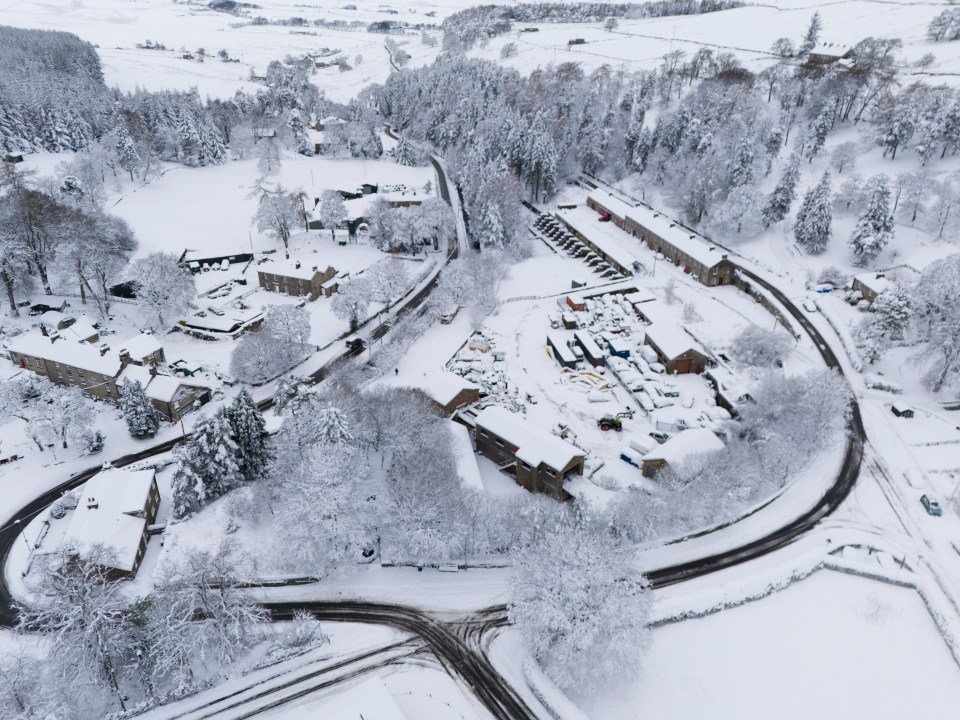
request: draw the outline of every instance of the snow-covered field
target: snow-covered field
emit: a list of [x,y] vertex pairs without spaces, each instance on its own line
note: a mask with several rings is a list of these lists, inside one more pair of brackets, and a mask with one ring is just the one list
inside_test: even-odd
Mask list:
[[[308,5],[272,0],[261,3],[246,18],[209,9],[205,3],[164,0],[110,0],[37,2],[26,0],[4,8],[4,24],[72,32],[98,46],[107,83],[129,92],[139,87],[152,90],[197,88],[202,97],[230,98],[237,90],[256,91],[258,84],[250,80],[251,73],[262,74],[270,62],[286,56],[317,52],[324,48],[339,50],[354,68],[342,74],[336,67],[319,69],[313,80],[332,100],[346,103],[364,86],[383,81],[392,70],[383,35],[365,32],[370,22],[397,19],[413,24],[437,25],[445,15],[473,4],[467,0],[437,3],[402,2],[391,4],[402,11],[399,17],[380,10],[383,5],[372,0],[356,2],[357,11],[343,10],[343,3],[332,0],[319,0]],[[305,27],[251,24],[256,15],[274,21],[300,17],[310,22],[317,19],[363,23],[356,29],[331,29],[309,25]],[[394,37],[411,56],[413,65],[431,62],[439,49],[421,44],[416,30],[409,37]],[[207,54],[206,62],[183,59],[182,55],[203,48]],[[164,45],[167,50],[139,49],[147,40]],[[216,56],[221,49],[240,62],[223,63]]]
[[909,717],[937,717],[949,712],[960,683],[960,673],[919,598],[910,590],[823,570],[769,598],[703,618],[656,628],[644,675],[637,683],[620,685],[619,692],[585,702],[584,709],[593,720],[617,720],[637,717],[637,709],[663,720],[698,717],[708,707],[712,718],[747,720],[774,717],[787,719],[816,717],[890,719]]
[[[908,577],[926,592],[824,570],[755,602],[656,628],[643,677],[616,678],[615,690],[576,695],[577,709],[554,697],[564,716],[616,720],[647,716],[659,718],[860,718],[947,717],[954,709],[960,682],[956,653],[938,632],[960,627],[960,522],[949,504],[960,484],[960,435],[955,416],[939,406],[917,377],[917,349],[897,346],[868,370],[896,380],[917,412],[915,419],[896,419],[889,411],[894,395],[866,389],[852,335],[864,313],[834,294],[816,297],[820,310],[811,318],[838,353],[861,403],[869,442],[860,481],[845,506],[809,539],[817,561],[832,555],[835,536],[847,538],[836,557],[896,581]],[[107,82],[125,91],[197,88],[201,97],[225,98],[261,87],[252,77],[283,56],[335,49],[353,69],[320,68],[311,79],[332,101],[345,102],[393,72],[384,35],[366,32],[366,23],[392,19],[424,24],[439,41],[442,18],[474,2],[357,1],[353,10],[338,0],[264,2],[245,17],[214,11],[202,3],[165,0],[22,0],[4,9],[3,24],[71,31],[98,46]],[[575,62],[588,72],[605,64],[622,73],[655,68],[671,50],[691,55],[702,48],[731,53],[757,73],[778,60],[768,50],[777,37],[797,37],[815,10],[822,16],[822,41],[849,46],[869,35],[903,38],[899,61],[903,84],[917,80],[957,86],[960,72],[958,45],[926,40],[926,25],[946,4],[858,0],[775,0],[721,13],[621,21],[614,31],[595,24],[544,24],[527,33],[521,25],[468,53],[529,73],[550,64]],[[593,295],[611,290],[585,264],[536,241],[532,259],[516,264],[499,286],[499,306],[481,328],[505,360],[504,398],[524,408],[528,422],[550,431],[561,418],[600,469],[580,493],[603,503],[631,484],[657,490],[619,456],[629,437],[696,416],[711,405],[711,391],[697,375],[670,378],[680,392],[676,403],[626,420],[624,434],[599,431],[597,417],[637,403],[617,381],[600,403],[587,372],[571,379],[545,351],[545,334],[573,280],[589,282],[579,293]],[[111,190],[110,211],[129,221],[139,240],[138,258],[152,252],[282,252],[277,243],[255,229],[257,161],[243,160],[201,169],[169,164],[161,177],[139,187],[120,179]],[[316,585],[257,591],[257,597],[288,600],[364,598],[460,613],[509,600],[509,568],[447,573],[365,565]],[[665,304],[672,323],[686,326],[713,354],[724,354],[736,334],[749,325],[777,329],[770,314],[731,287],[703,288],[669,266],[623,284],[650,292],[664,304],[667,279],[675,280],[676,302]],[[721,532],[678,546],[650,549],[636,558],[642,567],[655,567],[719,551],[764,534],[815,503],[835,477],[839,443],[813,460],[766,510]],[[810,297],[809,282],[830,265],[854,273],[847,240],[856,220],[856,210],[834,213],[833,240],[823,255],[807,256],[796,246],[789,220],[744,243],[717,237],[771,276],[797,302]],[[352,190],[364,182],[420,187],[438,182],[432,169],[403,167],[389,161],[339,160],[288,154],[271,181],[318,198],[325,189]],[[229,497],[168,531],[164,546],[154,537],[131,593],[149,592],[154,572],[185,548],[211,547],[229,533],[251,550],[252,573],[265,578],[281,574],[265,560],[283,550],[259,545],[263,527],[230,528]],[[0,454],[24,453],[26,459],[0,468],[4,509],[16,507],[80,469],[99,462],[75,449],[37,453],[19,420],[0,423]],[[735,601],[741,582],[759,592],[791,580],[793,547],[724,575],[657,592],[659,617],[678,617]],[[408,718],[477,718],[475,704],[428,660],[391,667],[378,681]],[[475,328],[465,310],[449,325],[433,324],[380,384],[417,386],[460,350]],[[876,267],[905,265],[919,272],[957,249],[902,221]],[[293,237],[291,252],[355,275],[386,257],[367,243],[341,247],[310,232]],[[209,343],[173,333],[163,338],[169,362],[180,358],[226,372],[233,342]],[[397,639],[392,630],[335,626],[331,659]],[[862,147],[853,171],[866,176],[912,172],[920,166],[913,152],[886,159],[878,147]],[[259,716],[265,718],[320,717],[344,702],[344,685]],[[859,127],[831,132],[822,155],[802,164],[798,198],[821,177],[837,144],[859,140]],[[116,410],[98,405],[96,426],[109,437],[103,458],[136,450]],[[323,298],[310,304],[312,343],[322,347],[348,329]],[[493,646],[493,657],[515,685],[525,686],[524,654],[508,630]],[[414,31],[395,37],[415,67],[431,63],[440,53]],[[488,495],[523,493],[488,460],[479,459],[480,478]],[[19,575],[29,562],[27,543],[17,543],[4,570],[18,598],[29,594]],[[788,374],[819,366],[819,354],[804,335],[785,362]],[[297,17],[362,23],[352,29],[250,23],[255,15],[274,21]],[[138,307],[117,302],[111,328],[129,335],[144,324]],[[622,182],[622,188],[658,202],[663,200],[647,175]],[[48,175],[66,155],[30,155],[24,166]],[[240,274],[237,267],[198,276],[201,292]],[[945,517],[929,517],[918,501],[923,492],[940,497]],[[236,680],[181,704],[180,710],[243,686]],[[54,521],[39,553],[55,551],[66,520]],[[162,523],[169,512],[171,470],[160,472]],[[933,158],[927,167],[937,176],[956,170],[956,157]],[[296,300],[257,291],[253,305],[290,304]],[[43,530],[43,513],[24,532],[30,542]],[[582,192],[567,189],[558,200],[583,203]],[[164,427],[158,441],[180,435],[180,427]],[[256,265],[249,266],[245,291],[256,285]],[[778,167],[757,188],[772,191]],[[642,339],[642,325],[631,316],[628,330]],[[920,70],[914,63],[932,51],[935,60]],[[136,48],[147,40],[167,46],[164,50]],[[640,247],[636,257],[649,268],[651,255]],[[222,49],[239,62],[221,62],[215,54]],[[30,318],[3,325],[27,330]],[[516,44],[514,55],[500,59],[506,44]],[[144,717],[167,718],[169,707]]]

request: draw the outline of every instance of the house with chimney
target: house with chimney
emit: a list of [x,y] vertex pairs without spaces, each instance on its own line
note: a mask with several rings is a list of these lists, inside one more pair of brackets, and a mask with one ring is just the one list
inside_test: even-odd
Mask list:
[[61,546],[67,553],[82,560],[93,562],[108,569],[108,574],[115,579],[131,578],[135,576],[143,559],[148,544],[148,529],[155,521],[160,503],[160,495],[154,470],[129,471],[107,466],[80,487],[77,506],[70,518]]
[[284,261],[267,261],[258,270],[258,279],[260,287],[270,292],[277,292],[296,297],[308,297],[312,302],[322,296],[328,297],[334,293],[337,286],[328,282],[336,278],[337,270],[331,266],[324,266],[313,261],[288,260]]
[[155,365],[143,366],[130,364],[125,367],[118,378],[118,386],[121,390],[125,382],[139,382],[152,405],[164,419],[170,422],[177,422],[190,412],[204,405],[211,400],[213,391],[210,386],[203,384],[200,380],[183,378],[160,372]]
[[21,368],[42,376],[57,384],[78,387],[87,397],[119,403],[118,377],[127,365],[161,367],[166,361],[163,349],[156,337],[149,333],[142,333],[117,344],[83,342],[45,329],[41,325],[41,332],[24,334],[15,338],[7,347],[10,360]]

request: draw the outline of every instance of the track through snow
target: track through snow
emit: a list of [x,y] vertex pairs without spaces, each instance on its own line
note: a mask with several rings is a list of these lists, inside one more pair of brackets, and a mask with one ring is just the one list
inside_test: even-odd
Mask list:
[[[321,620],[372,623],[390,626],[412,634],[424,641],[450,674],[459,677],[497,720],[527,720],[538,716],[491,664],[484,649],[484,637],[507,623],[505,606],[489,608],[459,624],[446,622],[412,607],[353,601],[336,603],[315,602],[265,603],[274,620],[288,620],[297,610],[306,610]],[[828,491],[812,508],[774,532],[730,550],[683,563],[649,571],[647,577],[653,587],[661,587],[708,575],[768,554],[787,545],[807,533],[839,506],[851,491],[858,477],[865,436],[858,403],[854,397],[851,401],[851,428],[840,473]],[[18,510],[0,531],[0,568],[4,565],[21,526],[52,503],[65,491],[78,486],[100,470],[99,466],[81,472]],[[827,366],[843,373],[840,362],[818,330],[784,293],[749,268],[738,265],[739,272],[770,292],[795,319],[814,342]],[[17,609],[4,576],[0,583],[0,626],[11,627],[16,623]],[[112,465],[119,467],[166,452],[181,442],[182,437],[115,460]],[[457,194],[449,191],[449,180],[437,158],[433,162],[442,181],[441,192],[449,203]],[[405,302],[404,308],[416,307],[434,286],[435,278]],[[458,217],[458,241],[447,257],[455,257],[467,241]],[[344,358],[337,356],[313,374],[314,381],[320,381],[330,365]],[[264,407],[272,402],[272,397],[261,401]],[[460,215],[459,203],[451,203]]]

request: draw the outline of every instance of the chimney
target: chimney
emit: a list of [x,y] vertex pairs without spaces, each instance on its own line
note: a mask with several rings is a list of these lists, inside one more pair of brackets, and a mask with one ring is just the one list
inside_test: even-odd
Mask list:
[[122,367],[126,367],[131,362],[131,358],[129,352],[125,349],[121,349],[119,352],[119,357]]
[[100,345],[99,349],[101,357],[106,355],[107,352],[109,352],[110,348],[108,344],[105,343]]
[[44,323],[41,322],[39,326],[40,331],[43,337],[48,337],[48,332],[46,327]]
[[148,366],[149,370],[150,377],[154,377],[158,375],[158,373],[157,369],[155,365],[152,364]]
[[49,336],[51,343],[55,343],[57,340],[61,339],[61,336],[58,331],[53,331]]
[[295,264],[295,268],[298,269],[300,269],[301,265],[300,261],[298,259]]
[[98,502],[95,497],[88,497],[86,500],[86,507],[89,509],[97,509],[99,506]]

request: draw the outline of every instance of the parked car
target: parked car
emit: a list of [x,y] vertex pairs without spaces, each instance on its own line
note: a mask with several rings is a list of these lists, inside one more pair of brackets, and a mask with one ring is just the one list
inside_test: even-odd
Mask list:
[[819,311],[819,309],[815,301],[811,299],[807,299],[802,302],[803,307],[807,312],[811,313],[815,313]]
[[921,503],[924,507],[927,513],[932,516],[941,516],[943,511],[938,501],[924,493],[920,499]]
[[666,442],[669,438],[668,434],[662,431],[652,431],[647,434],[659,443],[662,444]]

